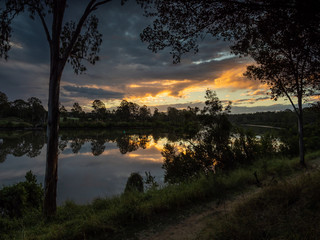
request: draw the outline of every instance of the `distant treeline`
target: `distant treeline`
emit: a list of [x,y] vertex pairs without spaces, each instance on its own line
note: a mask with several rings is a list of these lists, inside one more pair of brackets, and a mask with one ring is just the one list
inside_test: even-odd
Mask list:
[[[275,112],[261,112],[241,114],[230,114],[228,118],[234,124],[241,125],[245,124],[266,125],[274,127],[285,128],[289,128],[297,126],[297,121],[296,116],[294,111],[287,109],[287,110]],[[319,121],[320,117],[320,102],[316,103],[317,104],[312,104],[308,107],[304,108],[303,111],[304,124],[311,124]]]
[[41,100],[35,97],[31,97],[27,99],[27,101],[20,99],[15,100],[11,102],[8,99],[5,93],[0,92],[0,119],[7,119],[0,122],[2,127],[15,127],[16,125],[22,127],[31,127],[42,126],[45,121],[47,113],[42,104]]
[[[193,108],[189,107],[185,109],[178,109],[174,107],[168,107],[166,112],[160,112],[156,107],[153,113],[146,105],[140,106],[137,104],[126,100],[122,100],[119,106],[113,110],[108,110],[105,105],[101,100],[94,100],[92,103],[92,112],[84,112],[79,103],[75,102],[69,112],[63,105],[60,105],[61,128],[93,127],[151,127],[155,128],[164,127],[170,127],[177,128],[187,132],[197,132],[201,120],[204,116],[204,111],[197,107]],[[21,99],[14,100],[13,102],[8,101],[6,94],[0,92],[0,118],[3,118],[0,122],[1,127],[27,126],[32,127],[40,126],[45,127],[47,112],[38,98],[32,97],[25,101]],[[249,114],[229,114],[228,119],[235,125],[243,125],[248,124],[265,125],[289,129],[296,129],[297,123],[296,117],[294,112],[290,110],[275,112],[260,112]],[[312,126],[319,123],[320,115],[320,103],[316,103],[304,109],[304,124]],[[18,121],[21,123],[14,124]]]

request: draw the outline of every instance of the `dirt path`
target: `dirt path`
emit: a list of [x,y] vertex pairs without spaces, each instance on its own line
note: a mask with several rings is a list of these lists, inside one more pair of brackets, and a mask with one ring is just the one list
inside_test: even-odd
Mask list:
[[218,205],[216,201],[205,204],[201,212],[194,213],[187,217],[179,221],[175,224],[168,225],[159,230],[160,229],[150,229],[146,231],[141,232],[138,237],[139,240],[192,240],[196,239],[200,232],[206,227],[208,218],[211,218],[223,212],[227,212],[240,202],[257,193],[262,189],[260,188],[255,188],[250,191],[243,193],[239,194],[233,198],[224,202],[219,204]]
[[[138,240],[197,240],[200,232],[206,227],[208,222],[208,218],[213,218],[219,214],[226,213],[235,207],[235,206],[256,194],[258,194],[263,188],[254,187],[247,190],[220,204],[215,201],[205,204],[201,210],[191,214],[188,216],[179,220],[175,223],[165,226],[160,229],[150,229],[140,232],[138,236]],[[311,170],[320,169],[320,159],[316,159],[318,160],[312,162],[311,168],[304,173],[307,174]],[[286,181],[292,179],[300,173],[296,173],[286,178]]]

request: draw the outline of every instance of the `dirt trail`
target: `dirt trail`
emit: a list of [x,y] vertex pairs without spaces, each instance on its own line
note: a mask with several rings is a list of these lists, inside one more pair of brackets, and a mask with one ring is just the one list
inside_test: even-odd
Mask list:
[[[198,239],[199,233],[207,226],[208,218],[213,218],[219,214],[226,213],[235,207],[235,206],[256,194],[258,194],[263,188],[254,187],[234,196],[234,197],[219,204],[215,201],[205,204],[201,211],[197,211],[197,213],[193,213],[189,215],[189,216],[179,220],[175,223],[165,226],[160,229],[150,229],[140,232],[137,236],[139,240],[194,240]],[[312,162],[311,167],[305,173],[305,174],[316,169],[320,169],[320,159],[318,158],[317,160]],[[294,179],[300,173],[296,173],[284,179],[287,181]],[[270,180],[269,185],[273,181],[269,179]]]
[[239,194],[233,198],[219,204],[215,201],[206,204],[202,211],[194,213],[187,217],[174,224],[166,226],[160,230],[158,229],[150,229],[146,231],[141,232],[138,237],[139,240],[192,240],[197,239],[198,234],[206,227],[207,223],[207,219],[224,212],[227,212],[240,202],[255,194],[261,190],[261,188],[254,188],[253,190],[243,193]]

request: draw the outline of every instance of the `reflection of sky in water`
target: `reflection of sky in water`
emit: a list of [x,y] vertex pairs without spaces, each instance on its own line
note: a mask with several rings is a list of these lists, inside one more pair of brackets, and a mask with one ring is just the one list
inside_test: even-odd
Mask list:
[[[93,156],[91,150],[91,142],[85,142],[78,153],[73,153],[69,142],[63,152],[59,154],[58,185],[57,201],[59,205],[66,200],[72,200],[78,203],[84,203],[89,202],[96,197],[102,197],[120,194],[124,191],[125,186],[128,176],[133,172],[138,172],[144,177],[146,171],[151,173],[155,177],[157,182],[162,183],[163,181],[162,157],[160,152],[163,146],[166,142],[166,139],[160,139],[156,144],[149,135],[150,142],[146,143],[146,149],[139,148],[138,150],[122,154],[120,152],[116,142],[107,142],[104,144],[105,148],[104,152],[98,156]],[[37,175],[39,182],[44,182],[46,145],[41,149],[41,154],[34,158],[26,157],[28,156],[15,157],[12,155],[8,155],[5,161],[0,164],[0,186],[13,184],[24,180],[25,173],[30,170]]]

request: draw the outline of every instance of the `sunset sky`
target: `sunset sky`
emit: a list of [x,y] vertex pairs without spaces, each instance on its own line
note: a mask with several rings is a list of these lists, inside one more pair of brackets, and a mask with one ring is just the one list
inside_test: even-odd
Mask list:
[[[61,88],[61,102],[68,110],[75,101],[82,105],[85,111],[91,111],[92,100],[99,99],[105,103],[107,108],[118,106],[122,99],[151,107],[156,107],[165,111],[168,106],[183,108],[190,106],[202,106],[206,89],[213,89],[222,101],[232,101],[233,113],[271,110],[283,110],[290,107],[289,102],[284,99],[280,99],[276,102],[271,100],[267,94],[268,87],[257,81],[248,80],[242,75],[247,65],[251,63],[250,59],[240,58],[230,54],[228,43],[208,37],[200,43],[200,50],[196,55],[192,53],[184,55],[180,64],[172,64],[172,57],[167,50],[156,54],[147,49],[147,44],[141,42],[139,34],[152,21],[143,16],[142,11],[135,1],[130,1],[123,6],[120,5],[120,1],[113,1],[100,9],[96,13],[100,20],[99,28],[104,37],[100,53],[100,60],[94,66],[87,64],[87,72],[82,75],[75,75],[68,64],[62,77]],[[20,16],[14,21],[12,39],[12,49],[9,53],[8,61],[0,59],[0,91],[6,93],[10,101],[20,98],[25,100],[32,96],[40,98],[45,106],[47,105],[49,70],[49,50],[43,29],[38,20],[33,21],[25,14]],[[79,18],[84,7],[80,4],[87,1],[76,1],[78,5],[70,5],[66,13],[69,18]]]

